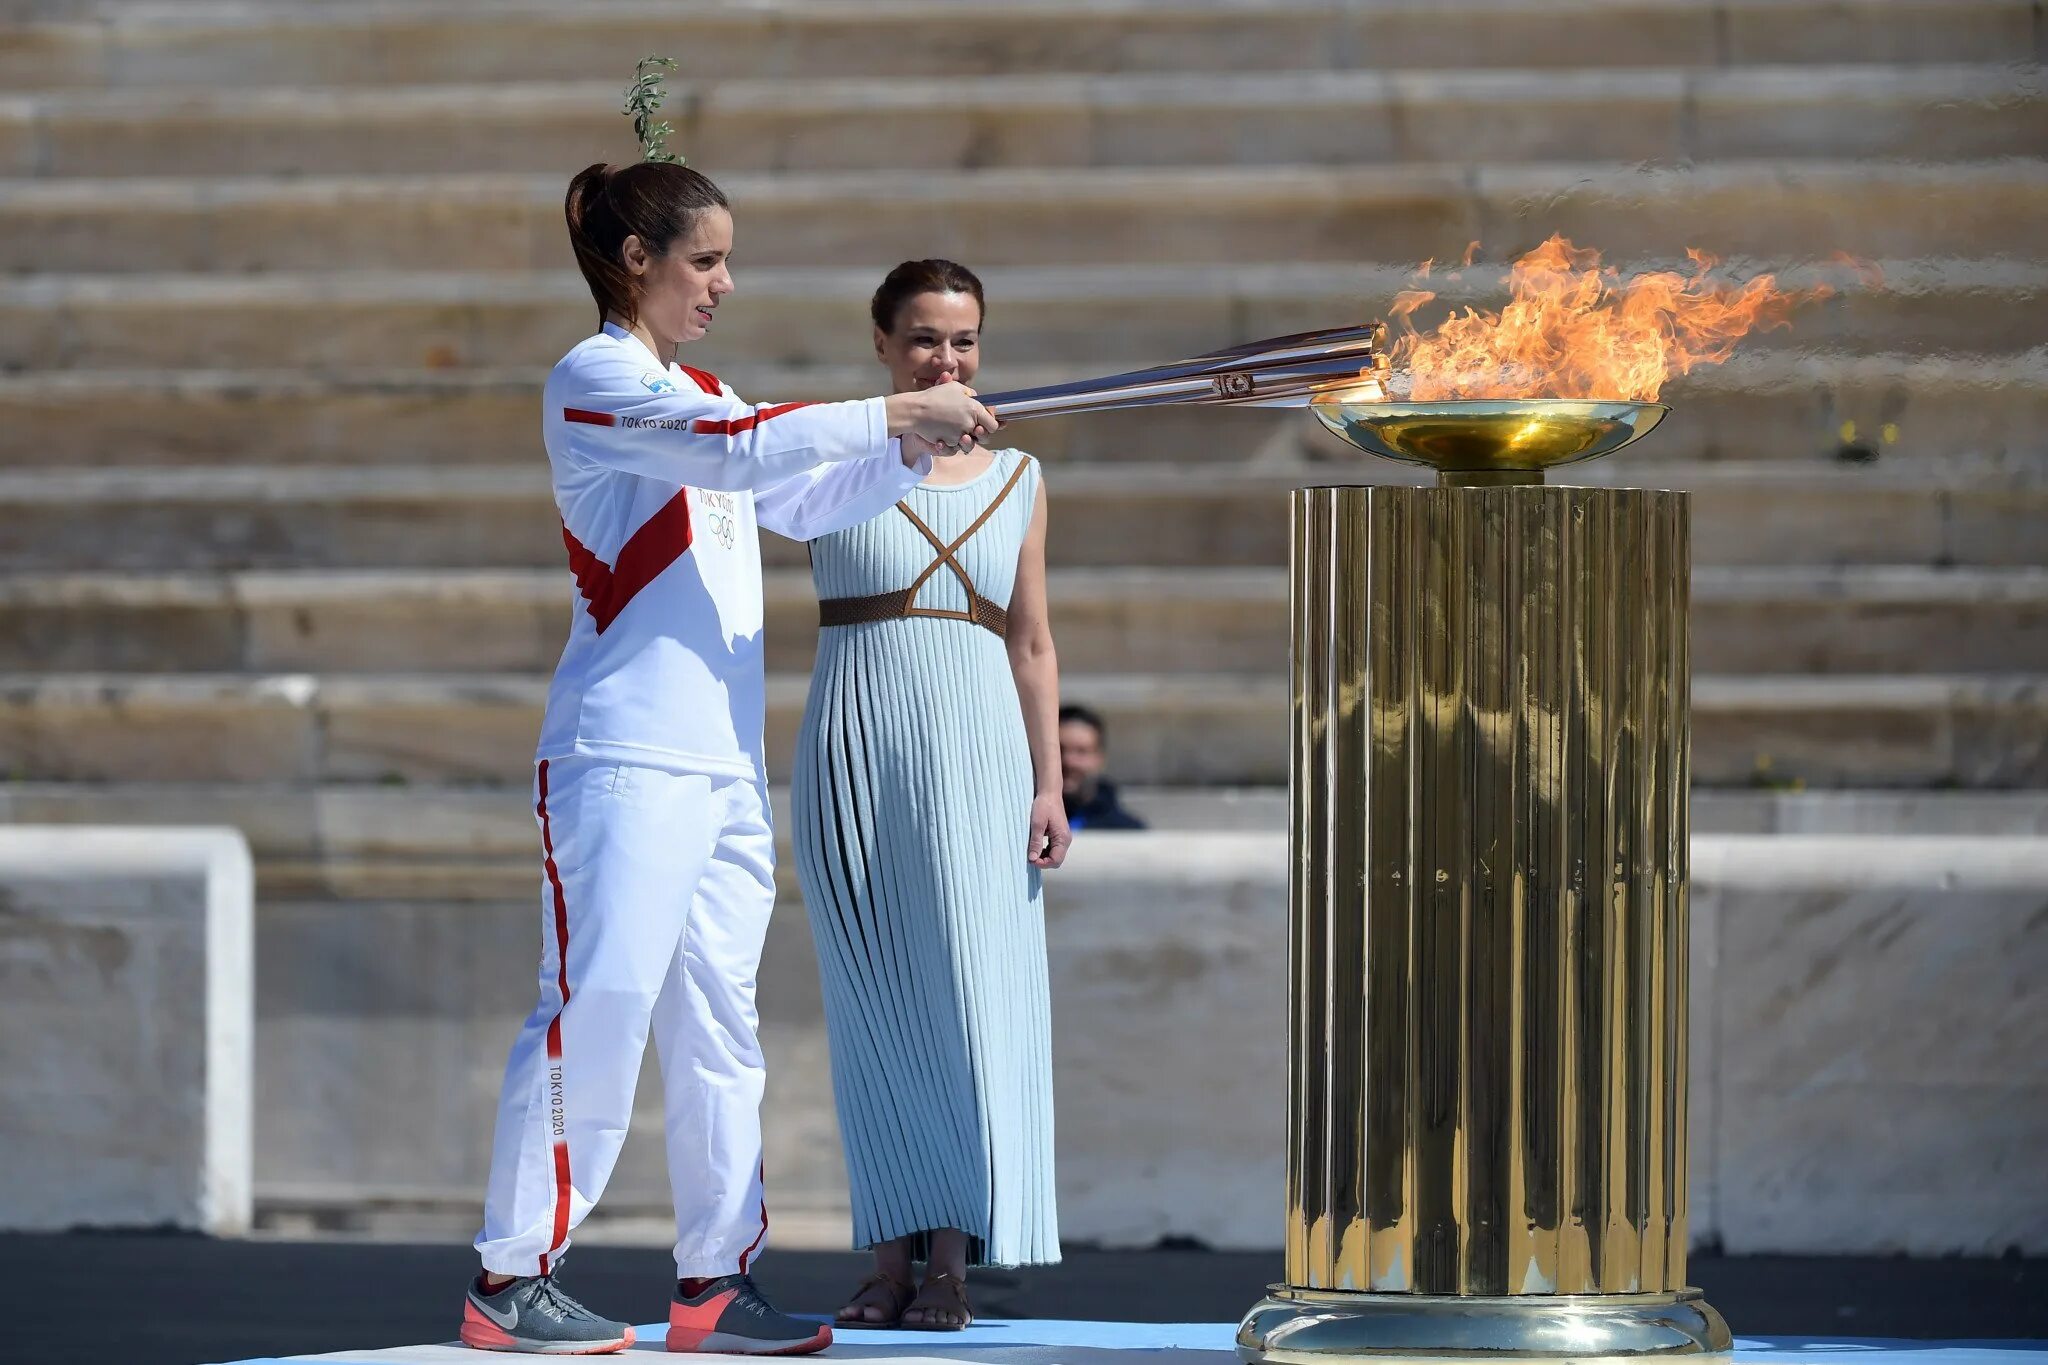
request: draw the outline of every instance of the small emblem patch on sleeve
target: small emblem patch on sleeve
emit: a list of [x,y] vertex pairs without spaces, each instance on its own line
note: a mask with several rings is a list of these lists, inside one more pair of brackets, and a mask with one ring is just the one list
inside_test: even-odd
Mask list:
[[641,379],[643,386],[651,392],[659,394],[677,393],[677,385],[670,377],[654,372],[647,372]]

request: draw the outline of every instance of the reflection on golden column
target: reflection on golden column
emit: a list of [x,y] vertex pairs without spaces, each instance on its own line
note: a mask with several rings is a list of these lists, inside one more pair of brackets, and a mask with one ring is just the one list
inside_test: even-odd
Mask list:
[[1543,486],[1543,468],[1613,450],[1653,427],[1665,409],[1644,403],[1319,404],[1324,422],[1360,448],[1438,467],[1439,487],[1311,487],[1294,493],[1292,571],[1294,657],[1287,1282],[1248,1314],[1238,1339],[1247,1360],[1285,1363],[1387,1355],[1591,1357],[1728,1350],[1727,1327],[1687,1283],[1688,505],[1682,492]]

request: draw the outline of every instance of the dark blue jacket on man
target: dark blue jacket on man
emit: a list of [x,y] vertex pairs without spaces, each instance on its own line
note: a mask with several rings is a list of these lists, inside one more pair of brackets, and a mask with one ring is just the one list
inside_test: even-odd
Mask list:
[[1070,829],[1077,832],[1088,828],[1118,830],[1141,830],[1147,827],[1142,820],[1122,807],[1114,783],[1104,780],[1097,782],[1092,796],[1083,802],[1069,796],[1064,801]]

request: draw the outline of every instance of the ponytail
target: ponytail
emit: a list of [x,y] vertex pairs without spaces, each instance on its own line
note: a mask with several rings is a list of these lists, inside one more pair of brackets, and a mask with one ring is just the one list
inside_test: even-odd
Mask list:
[[730,207],[723,193],[704,175],[678,163],[645,161],[620,168],[596,162],[572,178],[564,202],[565,219],[575,258],[599,311],[600,319],[616,315],[631,321],[638,319],[638,282],[625,268],[621,251],[628,236],[637,236],[650,254],[661,255],[709,209]]

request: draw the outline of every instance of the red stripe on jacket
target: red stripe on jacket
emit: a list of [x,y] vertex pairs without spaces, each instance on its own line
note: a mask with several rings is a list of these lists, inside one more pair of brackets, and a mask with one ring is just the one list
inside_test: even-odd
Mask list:
[[713,374],[677,362],[677,367],[693,380],[702,391],[711,396],[720,396],[723,390],[722,382]]
[[694,540],[687,489],[681,490],[631,535],[620,550],[616,566],[605,564],[564,525],[562,532],[572,574],[600,634],[604,632],[636,595],[689,549]]
[[[630,537],[620,551],[616,565],[606,565],[563,524],[563,538],[572,574],[600,634],[604,632],[636,595],[689,549],[694,538],[686,490],[680,491]],[[737,435],[768,420],[811,404],[795,402],[773,405],[737,419],[699,419],[692,423],[692,433],[702,435]],[[575,408],[564,408],[566,421],[601,426],[617,426],[616,415]],[[702,390],[715,396],[723,390],[716,376],[685,366],[679,366]]]
[[692,423],[692,433],[700,435],[736,435],[752,429],[759,424],[791,411],[810,406],[809,402],[793,402],[768,406],[744,417],[733,419],[698,419]]

